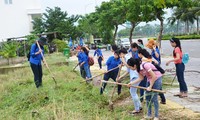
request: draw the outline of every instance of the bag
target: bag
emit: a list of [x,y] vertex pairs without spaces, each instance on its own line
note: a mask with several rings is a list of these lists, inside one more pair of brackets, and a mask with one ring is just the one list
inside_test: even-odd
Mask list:
[[88,57],[88,63],[90,66],[94,65],[94,61],[93,57]]
[[[30,58],[30,50],[27,55],[27,59],[29,62]],[[36,50],[37,46],[37,44],[35,44],[36,46],[34,50]]]
[[182,61],[184,64],[188,63],[189,59],[189,54],[188,53],[184,53],[182,57]]
[[[158,71],[162,74],[166,73],[165,72],[165,70],[153,61],[152,60],[152,64],[156,67],[157,70],[152,70],[154,71]],[[142,66],[145,70],[144,66],[146,63],[145,62]]]

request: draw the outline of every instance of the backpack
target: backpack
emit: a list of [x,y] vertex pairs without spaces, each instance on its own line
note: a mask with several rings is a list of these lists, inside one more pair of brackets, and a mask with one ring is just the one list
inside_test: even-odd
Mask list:
[[94,61],[93,57],[88,57],[88,63],[90,66],[94,65]]
[[[165,72],[165,70],[153,61],[151,63],[155,66],[157,70],[151,70],[154,71],[158,71],[162,74],[166,73]],[[146,63],[145,62],[142,66],[145,70],[144,66]]]
[[182,57],[182,61],[184,64],[188,63],[189,59],[189,54],[188,53],[184,53]]
[[[27,59],[29,62],[30,58],[30,53],[31,55],[30,50],[27,55]],[[36,46],[34,50],[38,49],[37,48],[37,43]]]

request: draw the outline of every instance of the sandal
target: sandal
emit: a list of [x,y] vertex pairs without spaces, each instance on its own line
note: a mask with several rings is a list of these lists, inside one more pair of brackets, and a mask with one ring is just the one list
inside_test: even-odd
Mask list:
[[187,95],[180,95],[179,98],[189,97]]
[[178,96],[178,97],[183,95],[181,94],[183,93],[177,93],[179,94],[174,94],[174,96]]

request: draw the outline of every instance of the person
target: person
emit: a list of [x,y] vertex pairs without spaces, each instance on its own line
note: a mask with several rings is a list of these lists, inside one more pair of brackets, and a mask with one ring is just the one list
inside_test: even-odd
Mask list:
[[[124,66],[125,65],[127,68],[126,72],[122,75],[121,75],[117,81],[122,82],[119,80],[125,77],[125,76],[129,74],[130,76],[130,82],[131,82],[137,79],[138,77],[138,72],[135,70],[130,69],[128,65],[127,64],[128,59],[132,58],[126,53],[128,53],[126,49],[125,48],[121,48],[123,49],[119,50],[120,55],[119,53],[119,55]],[[142,109],[141,104],[139,98],[137,94],[137,88],[135,88],[131,87],[130,89],[130,93],[132,98],[135,109],[129,113],[134,114],[140,113]],[[138,84],[140,83],[137,83],[133,85],[137,86],[140,85]]]
[[[114,54],[114,56],[110,56],[107,61],[106,63],[107,67],[107,69],[108,71],[114,68],[119,66],[120,64],[121,66],[121,61],[119,57],[119,51],[115,51]],[[108,81],[111,77],[115,82],[118,74],[115,74],[119,72],[119,68],[116,69],[106,73],[104,76],[103,80]],[[104,91],[107,84],[105,83],[103,83],[101,88],[100,89],[100,94],[103,94],[103,90]],[[118,85],[118,96],[121,92],[121,85]]]
[[176,68],[176,72],[177,78],[179,83],[180,93],[173,95],[175,96],[179,96],[181,98],[189,96],[187,94],[188,90],[187,85],[184,78],[184,74],[185,66],[183,62],[182,64],[182,56],[183,56],[180,40],[177,38],[171,38],[170,41],[171,46],[174,47],[173,54],[173,58],[175,58],[166,62],[166,66],[167,66],[172,62],[174,62]]
[[38,43],[35,43],[31,45],[30,54],[30,60],[29,60],[32,71],[34,75],[34,81],[37,89],[38,88],[42,86],[42,77],[43,75],[41,61],[45,62],[43,60],[44,51],[44,47],[43,46],[47,44],[47,39],[44,37],[40,37],[37,42],[38,42],[39,45],[41,49],[40,50],[37,44]]
[[111,47],[111,52],[113,52],[117,50],[118,50],[118,46],[116,44],[112,44]]
[[138,49],[140,49],[140,48],[137,43],[136,44],[135,42],[131,44],[131,49],[129,49],[129,53],[130,51],[132,55],[132,58],[138,59],[139,58],[138,55]]
[[77,53],[76,57],[77,55],[78,61],[78,62],[80,70],[81,77],[85,79],[86,77],[86,75],[83,64],[81,67],[80,64],[81,64],[83,55],[81,55],[85,53],[81,52],[81,50]]
[[154,65],[150,62],[142,62],[138,59],[136,59],[130,58],[127,63],[128,64],[130,69],[135,70],[139,73],[139,78],[135,79],[137,80],[131,81],[128,85],[128,87],[131,87],[131,85],[134,85],[143,80],[145,75],[147,78],[147,86],[146,97],[147,115],[145,118],[150,119],[152,118],[152,102],[154,105],[154,111],[155,117],[154,115],[154,120],[159,120],[159,111],[158,96],[157,98],[158,94],[157,92],[153,92],[150,90],[155,89],[160,90],[162,83],[162,75],[159,70],[155,71],[152,71],[156,69]]
[[138,39],[138,46],[142,48],[143,49],[144,49],[143,40],[142,39]]
[[84,68],[85,74],[86,72],[86,77],[85,78],[86,80],[92,77],[91,74],[90,68],[88,62],[88,57],[85,53],[85,51],[86,51],[88,50],[84,47],[81,47],[81,51],[82,53],[80,59],[80,60],[79,64],[80,62],[79,66]]
[[[160,66],[161,64],[161,58],[160,51],[155,40],[154,42],[154,39],[150,39],[146,45],[146,47],[148,47],[151,51],[151,56],[155,59],[157,64]],[[159,103],[163,104],[166,104],[166,100],[164,94],[163,93],[159,93],[160,99],[161,97],[161,102]],[[162,86],[161,89],[162,91]]]
[[101,49],[95,46],[95,50],[94,55],[95,57],[97,54],[98,65],[99,63],[99,68],[102,69],[102,67],[103,55]]

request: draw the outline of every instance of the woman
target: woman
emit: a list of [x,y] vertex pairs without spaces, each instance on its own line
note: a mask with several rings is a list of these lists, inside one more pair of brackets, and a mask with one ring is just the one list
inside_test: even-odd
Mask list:
[[102,69],[102,67],[103,55],[101,51],[101,49],[99,49],[99,48],[95,46],[95,49],[94,56],[97,55],[98,65],[99,63],[99,68]]
[[[132,58],[128,60],[127,64],[128,64],[130,69],[135,70],[139,73],[139,78],[129,83],[129,87],[134,84],[138,83],[144,79],[144,76],[148,77],[147,78],[147,83],[146,100],[146,104],[148,109],[147,112],[147,117],[145,118],[151,119],[152,117],[152,112],[151,108],[152,106],[152,102],[154,105],[154,110],[155,115],[154,120],[158,120],[159,114],[159,110],[158,97],[158,93],[153,92],[150,90],[155,89],[156,89],[160,90],[162,83],[162,74],[158,71],[156,69],[154,65],[150,62],[143,62],[141,63],[139,59],[134,59]],[[141,54],[140,52],[139,55]]]
[[[121,61],[119,57],[119,51],[115,51],[114,54],[114,56],[109,57],[106,63],[107,67],[107,69],[108,71],[114,68],[115,68],[121,64]],[[117,75],[119,74],[117,74],[119,70],[119,68],[114,70],[113,70],[105,74],[103,80],[107,81],[111,78],[115,81],[116,81]],[[103,83],[101,88],[100,90],[100,94],[103,94],[103,92],[107,84],[105,83]],[[121,85],[118,85],[118,96],[121,92]]]
[[[151,49],[151,56],[155,59],[157,64],[160,66],[161,62],[161,58],[160,51],[155,40],[154,42],[154,39],[150,39],[147,44],[146,46],[150,49]],[[159,93],[160,99],[161,97],[161,102],[159,103],[163,104],[166,104],[166,100],[164,94],[163,93]],[[162,88],[161,89],[162,91]]]
[[[128,54],[127,50],[124,48],[123,48],[118,52],[120,53],[120,57],[123,64],[123,66],[124,64],[127,68],[126,72],[122,75],[121,75],[117,81],[118,81],[122,82],[119,80],[125,77],[125,76],[129,74],[130,76],[130,82],[131,82],[137,79],[138,77],[138,72],[135,70],[130,69],[128,65],[127,64],[128,59],[132,58],[128,55]],[[130,89],[130,93],[133,101],[134,107],[135,109],[131,112],[129,113],[133,114],[137,114],[140,113],[142,109],[141,105],[137,92],[137,88],[135,88],[131,87]],[[140,85],[138,84],[140,83],[137,83],[133,85],[137,86]]]
[[41,61],[43,61],[43,56],[41,54],[45,55],[44,54],[44,49],[43,45],[44,45],[48,44],[46,43],[47,39],[44,37],[40,37],[37,42],[38,42],[38,45],[39,43],[41,49],[39,49],[39,48],[37,44],[37,43],[32,44],[30,52],[30,64],[32,71],[34,75],[34,81],[37,88],[41,87],[42,85],[42,78],[43,74],[42,69]]
[[86,78],[86,80],[92,77],[91,75],[90,68],[88,62],[88,57],[85,52],[86,50],[86,48],[85,47],[81,47],[81,54],[82,52],[80,59],[79,63],[81,63],[79,65],[81,68],[82,66],[86,74],[85,80]]
[[170,41],[172,47],[174,47],[173,54],[174,59],[173,57],[173,59],[168,61],[166,64],[167,67],[171,62],[175,62],[174,63],[176,67],[176,73],[178,80],[180,89],[180,93],[173,95],[175,96],[179,96],[181,98],[189,96],[187,94],[188,91],[187,86],[187,85],[184,79],[184,74],[185,66],[182,62],[182,55],[183,57],[181,46],[180,40],[177,38],[171,38]]

